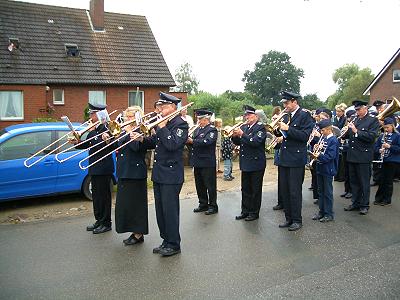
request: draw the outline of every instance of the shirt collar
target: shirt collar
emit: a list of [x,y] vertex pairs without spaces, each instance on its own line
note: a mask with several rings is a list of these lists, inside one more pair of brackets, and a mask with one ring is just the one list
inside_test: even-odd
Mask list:
[[291,117],[293,117],[295,114],[300,108],[300,106],[297,106],[296,110],[291,113]]

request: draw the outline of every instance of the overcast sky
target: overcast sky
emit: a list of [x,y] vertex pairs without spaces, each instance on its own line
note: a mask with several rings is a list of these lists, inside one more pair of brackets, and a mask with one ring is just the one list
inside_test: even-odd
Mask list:
[[[355,63],[362,68],[369,67],[375,76],[400,46],[399,40],[400,14],[400,0],[249,0],[245,1],[227,0],[203,0],[199,1],[181,0],[105,0],[105,11],[146,16],[161,50],[173,76],[180,65],[185,62],[189,62],[200,83],[199,88],[218,95],[226,90],[243,91],[244,85],[242,81],[245,70],[253,70],[255,63],[260,60],[262,55],[274,50],[287,53],[295,66],[304,70],[305,77],[301,80],[301,95],[315,93],[323,100],[335,92],[336,86],[332,80],[332,75],[335,70],[347,63]],[[89,0],[24,0],[29,2],[89,9]]]

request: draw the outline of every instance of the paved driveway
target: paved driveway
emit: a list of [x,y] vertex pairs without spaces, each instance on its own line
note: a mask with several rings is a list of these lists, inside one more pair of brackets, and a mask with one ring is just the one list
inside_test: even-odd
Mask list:
[[[307,181],[303,186],[303,211],[304,227],[298,232],[290,232],[277,226],[283,219],[283,212],[274,212],[271,208],[276,202],[276,191],[273,186],[264,188],[261,218],[255,222],[235,221],[234,216],[240,212],[240,192],[225,192],[218,195],[220,211],[217,215],[192,214],[192,210],[197,204],[195,199],[181,200],[181,220],[182,254],[166,258],[152,254],[152,248],[160,243],[155,219],[154,206],[150,205],[150,235],[146,236],[144,245],[124,247],[121,240],[129,236],[110,232],[100,235],[94,235],[85,231],[85,226],[93,221],[90,217],[63,218],[51,221],[16,225],[0,225],[0,299],[44,298],[49,299],[175,299],[190,298],[199,299],[286,298],[355,299],[398,298],[400,293],[400,221],[399,184],[395,184],[394,204],[390,207],[372,207],[368,216],[361,216],[355,212],[344,212],[343,207],[349,201],[338,197],[335,201],[336,222],[321,224],[310,219],[317,208],[312,202]],[[334,186],[338,195],[342,188],[342,183]]]

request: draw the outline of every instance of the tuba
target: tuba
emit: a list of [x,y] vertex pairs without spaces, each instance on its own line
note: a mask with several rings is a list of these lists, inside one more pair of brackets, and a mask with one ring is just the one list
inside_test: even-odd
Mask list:
[[400,111],[400,101],[393,96],[393,101],[380,113],[379,113],[377,117],[379,121],[382,121],[387,117],[392,115],[396,112]]

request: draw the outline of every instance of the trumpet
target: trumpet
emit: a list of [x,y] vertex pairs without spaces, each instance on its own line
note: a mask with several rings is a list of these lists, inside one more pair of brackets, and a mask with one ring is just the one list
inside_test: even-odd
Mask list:
[[227,128],[222,130],[222,135],[225,137],[231,137],[233,134],[234,130],[241,127],[244,123],[243,121],[242,121],[232,126],[227,126]]
[[316,135],[317,132],[320,133],[319,129],[316,125],[313,130],[309,137],[308,141],[307,142],[307,147],[309,146]]
[[[266,130],[272,134],[275,134],[279,128],[279,124],[284,116],[289,113],[288,112],[286,108],[270,123],[265,125]],[[289,120],[288,125],[290,122],[290,117]]]
[[279,137],[274,136],[273,138],[266,148],[267,153],[268,152],[271,152],[272,149],[275,148],[275,147],[278,143],[278,139]]
[[322,134],[318,142],[314,147],[314,151],[308,151],[308,153],[312,158],[308,164],[310,168],[314,162],[318,157],[318,156],[326,150],[326,144],[324,140],[324,136],[323,138]]
[[[71,128],[71,131],[62,136],[47,146],[41,149],[32,155],[24,161],[24,167],[30,168],[44,159],[48,156],[54,153],[69,143],[70,140],[74,138],[80,140],[81,136],[92,128],[100,123],[100,121],[94,122],[96,123],[92,123],[91,118],[89,120],[81,124],[75,128]],[[37,157],[40,153],[45,152],[53,146],[62,140],[65,138],[68,140],[63,143],[59,145],[44,155],[37,159],[32,162],[30,161]],[[79,131],[75,131],[78,129],[88,124],[88,127]],[[111,115],[113,114],[118,110],[115,110],[108,115]]]

